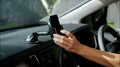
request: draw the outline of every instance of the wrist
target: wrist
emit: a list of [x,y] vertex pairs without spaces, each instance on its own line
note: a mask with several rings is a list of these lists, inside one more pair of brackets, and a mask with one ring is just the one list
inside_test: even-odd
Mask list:
[[80,54],[84,52],[83,48],[84,50],[84,45],[80,43],[78,48],[76,52],[76,54],[82,55]]

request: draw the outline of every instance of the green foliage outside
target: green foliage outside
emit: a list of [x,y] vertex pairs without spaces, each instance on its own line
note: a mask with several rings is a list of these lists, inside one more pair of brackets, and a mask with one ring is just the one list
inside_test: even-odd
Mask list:
[[8,29],[18,27],[20,25],[17,23],[12,23],[14,22],[10,23],[7,23],[0,26],[0,30]]
[[107,25],[108,25],[112,28],[115,29],[115,26],[113,22],[108,22]]

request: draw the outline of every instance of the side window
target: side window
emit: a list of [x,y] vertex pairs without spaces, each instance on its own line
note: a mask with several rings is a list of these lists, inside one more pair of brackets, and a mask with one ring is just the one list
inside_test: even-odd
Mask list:
[[120,32],[120,1],[119,1],[115,3],[114,3],[109,6],[108,7],[108,12],[107,16],[108,24],[112,27],[119,32]]

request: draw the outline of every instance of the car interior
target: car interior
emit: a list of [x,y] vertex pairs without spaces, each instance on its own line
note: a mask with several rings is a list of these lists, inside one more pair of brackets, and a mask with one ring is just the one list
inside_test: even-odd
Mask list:
[[[55,44],[52,38],[53,38],[53,33],[57,33],[62,35],[60,32],[61,28],[69,31],[72,32],[79,41],[87,46],[103,51],[106,51],[116,53],[120,53],[120,0],[55,0],[25,0],[27,1],[21,0],[1,0],[0,3],[0,11],[1,9],[0,16],[0,66],[7,67],[85,67],[89,66],[98,67],[105,67],[97,63],[91,61],[83,57],[73,53],[67,51],[60,47]],[[54,1],[55,1],[55,5],[51,7],[45,3],[51,2],[53,4]],[[52,8],[52,11],[49,10],[49,8]],[[39,10],[35,11],[31,9]],[[50,11],[51,13],[47,15]],[[31,4],[35,3],[35,5]],[[12,23],[9,22],[14,22]]]

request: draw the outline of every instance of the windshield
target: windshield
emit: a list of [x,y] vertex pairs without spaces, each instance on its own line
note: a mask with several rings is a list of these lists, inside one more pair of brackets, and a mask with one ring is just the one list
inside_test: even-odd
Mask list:
[[[51,14],[63,15],[64,14],[68,11],[72,11],[70,10],[78,6],[79,5],[81,5],[88,1],[91,1],[89,0],[0,0],[0,31],[5,30],[16,28],[19,28],[29,26],[40,25],[46,22],[43,22],[43,20],[41,21],[38,21],[50,15]],[[67,6],[66,4],[67,2]]]

